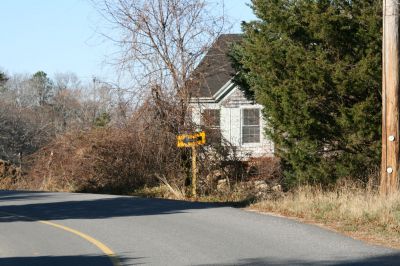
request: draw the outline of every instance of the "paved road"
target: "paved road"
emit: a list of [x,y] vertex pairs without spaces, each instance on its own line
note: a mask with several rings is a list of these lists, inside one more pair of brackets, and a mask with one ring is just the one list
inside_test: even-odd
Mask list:
[[[302,224],[291,220],[254,213],[217,205],[105,195],[53,193],[15,192],[0,191],[0,266],[51,265],[134,265],[138,264],[157,265],[400,265],[400,252],[366,244],[314,226]],[[112,252],[118,254],[118,260],[113,259]]]

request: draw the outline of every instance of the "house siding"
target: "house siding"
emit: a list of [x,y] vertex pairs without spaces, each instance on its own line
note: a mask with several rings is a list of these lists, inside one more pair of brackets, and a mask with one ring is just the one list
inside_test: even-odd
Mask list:
[[[198,100],[195,104],[193,101],[191,105],[192,109],[192,121],[200,127],[201,121],[201,113],[206,109],[220,109],[220,127],[223,138],[230,142],[233,146],[237,147],[237,155],[241,158],[246,159],[252,157],[273,156],[274,152],[274,146],[271,140],[268,139],[263,132],[266,124],[261,114],[262,106],[258,104],[255,104],[244,96],[243,92],[236,87],[232,87],[231,91],[219,102],[207,102]],[[243,109],[245,108],[256,108],[260,109],[260,143],[242,143],[242,133]]]

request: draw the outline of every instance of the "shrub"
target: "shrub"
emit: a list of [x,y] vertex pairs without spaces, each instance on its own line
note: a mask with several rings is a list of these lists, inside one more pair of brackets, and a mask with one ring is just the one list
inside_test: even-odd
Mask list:
[[305,183],[329,184],[342,177],[351,176],[357,179],[366,179],[371,168],[379,166],[380,156],[381,100],[381,36],[382,22],[381,1],[373,0],[351,1],[345,0],[329,1],[253,0],[252,6],[258,20],[243,24],[244,35],[243,40],[234,50],[232,54],[237,63],[239,74],[236,81],[264,107],[263,112],[268,124],[267,133],[275,143],[276,153],[282,160],[286,184],[290,186]]

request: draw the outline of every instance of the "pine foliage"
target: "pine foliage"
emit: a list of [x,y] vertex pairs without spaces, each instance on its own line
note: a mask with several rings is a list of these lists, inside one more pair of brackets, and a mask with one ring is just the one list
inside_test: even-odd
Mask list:
[[252,7],[258,19],[243,25],[244,36],[242,43],[235,47],[232,56],[240,73],[236,80],[249,94],[253,93],[256,100],[264,106],[264,115],[268,123],[266,132],[276,144],[276,152],[283,162],[285,179],[288,185],[300,183],[317,183],[328,184],[340,177],[366,178],[374,168],[379,167],[380,151],[381,98],[381,30],[382,26],[381,1],[377,0],[252,0]]

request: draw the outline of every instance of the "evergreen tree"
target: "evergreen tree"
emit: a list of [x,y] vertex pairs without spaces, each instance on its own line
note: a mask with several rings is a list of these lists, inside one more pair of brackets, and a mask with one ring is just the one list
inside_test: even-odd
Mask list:
[[37,71],[32,77],[30,81],[31,81],[31,85],[37,99],[37,103],[41,106],[42,106],[48,103],[49,99],[53,96],[54,85],[50,78],[48,78],[47,73],[46,73],[42,71]]
[[0,93],[6,91],[6,84],[9,79],[7,75],[4,72],[0,72]]
[[377,0],[252,0],[252,8],[258,19],[243,25],[244,36],[242,42],[233,49],[232,56],[236,66],[240,72],[236,81],[260,103],[264,105],[264,115],[268,123],[267,133],[276,144],[276,155],[282,158],[285,179],[289,185],[307,182],[327,184],[341,177],[366,178],[373,168],[379,168],[380,152],[381,99],[381,1]]
[[111,118],[110,114],[106,112],[102,112],[100,115],[95,118],[94,122],[94,126],[97,127],[104,127],[108,125],[111,120]]

